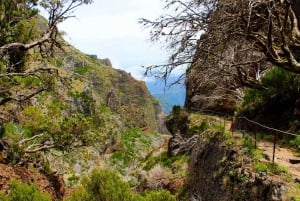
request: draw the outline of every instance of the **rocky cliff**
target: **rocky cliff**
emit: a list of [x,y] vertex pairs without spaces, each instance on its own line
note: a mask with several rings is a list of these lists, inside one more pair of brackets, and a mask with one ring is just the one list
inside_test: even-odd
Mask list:
[[[198,111],[212,111],[225,113],[229,114],[233,114],[238,102],[240,98],[239,84],[233,75],[235,70],[228,68],[226,69],[221,62],[219,62],[199,50],[195,54],[195,59],[189,68],[186,72],[186,92],[185,107],[191,110]],[[226,52],[225,50],[221,49],[216,48],[210,51],[215,51],[216,54],[221,54],[222,51]],[[224,58],[226,55],[224,52]],[[199,43],[200,43],[201,39],[200,38]]]
[[[236,200],[240,201],[249,200],[268,200],[273,201],[278,200],[290,200],[297,199],[297,193],[293,191],[296,185],[289,180],[285,171],[275,164],[262,157],[260,151],[255,149],[251,139],[242,136],[242,134],[236,133],[233,135],[229,132],[229,128],[226,122],[215,117],[193,113],[188,115],[185,111],[179,111],[170,117],[167,124],[173,136],[169,141],[168,152],[170,156],[183,155],[190,155],[188,184],[190,191],[191,200],[204,201],[216,200],[229,201]],[[175,128],[176,132],[172,132]]]
[[286,185],[280,176],[271,176],[264,173],[256,173],[251,167],[252,162],[251,158],[241,154],[240,148],[226,145],[225,137],[220,132],[205,132],[199,139],[192,152],[189,167],[192,175],[190,181],[192,192],[192,196],[198,200],[212,200],[233,201],[254,200],[258,201],[263,200],[285,200],[284,194],[286,193]]
[[[53,85],[52,89],[34,97],[25,103],[17,103],[13,102],[4,106],[1,111],[1,118],[4,124],[15,120],[18,122],[19,115],[23,109],[29,106],[37,106],[42,107],[50,102],[54,100],[65,105],[64,111],[69,114],[75,112],[87,115],[92,115],[100,111],[99,107],[104,107],[110,110],[113,114],[117,115],[125,127],[136,127],[145,130],[154,131],[158,131],[157,123],[159,114],[161,111],[159,104],[150,94],[147,89],[144,82],[135,80],[131,75],[121,70],[114,69],[106,65],[107,61],[102,64],[102,60],[84,54],[73,48],[68,47],[67,51],[57,54],[56,58],[45,65],[58,70],[58,78]],[[33,65],[40,65],[37,62]]]

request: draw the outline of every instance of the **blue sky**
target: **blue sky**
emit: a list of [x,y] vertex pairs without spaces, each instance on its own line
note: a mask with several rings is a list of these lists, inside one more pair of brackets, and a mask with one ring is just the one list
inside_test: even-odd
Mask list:
[[155,19],[163,13],[163,0],[95,0],[93,4],[80,7],[75,11],[76,18],[69,19],[60,25],[60,29],[66,33],[65,39],[77,48],[82,51],[89,54],[97,54],[99,58],[108,58],[112,61],[113,67],[125,70],[131,73],[136,79],[142,79],[144,70],[140,66],[164,63],[167,59],[167,55],[166,51],[161,44],[154,44],[150,42],[149,30],[145,30],[138,22],[139,18]]

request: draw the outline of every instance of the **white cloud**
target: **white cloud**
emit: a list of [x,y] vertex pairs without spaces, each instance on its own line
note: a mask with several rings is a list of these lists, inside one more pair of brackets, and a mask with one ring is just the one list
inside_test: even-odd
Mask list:
[[149,80],[149,78],[143,78],[144,69],[140,66],[145,66],[163,63],[166,59],[166,52],[158,45],[154,45],[149,42],[149,34],[143,30],[142,25],[138,24],[138,19],[141,18],[155,19],[161,14],[163,5],[161,0],[103,0],[95,0],[93,4],[81,7],[75,12],[76,18],[69,19],[59,27],[68,34],[65,37],[72,45],[84,52],[91,54],[97,54],[100,58],[104,58],[108,57],[111,60],[114,67],[125,70],[133,75],[136,79],[145,79]]

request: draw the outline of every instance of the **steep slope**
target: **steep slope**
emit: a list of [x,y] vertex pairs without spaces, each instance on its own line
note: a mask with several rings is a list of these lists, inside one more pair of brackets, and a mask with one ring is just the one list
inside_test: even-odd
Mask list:
[[[200,111],[212,111],[225,113],[229,114],[233,114],[236,108],[237,104],[240,100],[241,96],[240,92],[239,85],[234,75],[235,71],[232,69],[224,67],[223,65],[214,58],[212,58],[201,51],[200,46],[199,49],[195,54],[195,58],[197,58],[191,65],[186,72],[186,92],[185,107],[191,110]],[[220,49],[217,45],[211,51],[217,54],[224,53],[224,63],[228,56],[226,58],[226,50]],[[202,44],[201,38],[198,44]]]
[[[63,176],[65,182],[70,186],[77,184],[81,176],[96,167],[111,167],[118,168],[118,164],[114,164],[109,158],[114,153],[127,148],[122,144],[123,136],[128,133],[146,140],[133,139],[138,143],[135,148],[139,154],[147,155],[156,147],[160,147],[165,141],[157,134],[162,124],[163,112],[157,100],[151,96],[146,87],[144,82],[135,80],[130,74],[124,71],[112,68],[108,59],[99,59],[93,55],[87,55],[62,41],[65,51],[57,51],[55,56],[47,59],[36,57],[33,51],[27,65],[31,69],[38,67],[50,68],[57,73],[51,74],[41,78],[49,84],[48,89],[26,101],[20,102],[9,102],[2,106],[0,112],[0,142],[6,146],[1,148],[0,162],[6,164],[16,164],[21,165],[23,169],[32,168],[42,172],[48,172],[53,171]],[[34,78],[19,78],[20,85],[16,86],[16,90],[33,85],[39,85],[40,81]],[[142,142],[147,141],[147,146]],[[1,187],[0,190],[7,190]],[[14,179],[19,179],[17,175]],[[27,90],[31,90],[30,86]]]
[[[33,98],[29,102],[18,104],[14,103],[6,104],[1,113],[1,117],[4,122],[8,122],[18,117],[18,113],[28,105],[32,105],[45,104],[55,98],[67,107],[69,112],[76,112],[89,115],[99,112],[99,106],[104,107],[119,117],[126,128],[135,127],[151,131],[157,131],[157,117],[161,110],[158,103],[149,93],[144,82],[135,80],[132,76],[124,71],[115,69],[104,64],[98,59],[93,56],[86,55],[71,47],[66,47],[67,51],[63,53],[57,54],[56,58],[46,64],[47,67],[51,67],[58,70],[58,79],[51,81],[56,83],[54,83],[51,91],[47,91]],[[32,62],[28,65],[33,65],[38,66],[44,64],[41,62]],[[14,107],[19,108],[19,110],[15,110],[13,114],[8,111]]]
[[188,182],[191,200],[250,200],[295,200],[299,199],[299,185],[296,181],[291,180],[290,172],[284,167],[268,160],[263,157],[263,150],[255,149],[251,138],[245,137],[240,132],[232,133],[225,120],[217,117],[194,113],[188,114],[184,111],[179,111],[173,115],[167,123],[169,128],[177,128],[177,133],[171,132],[173,136],[169,141],[168,152],[171,156],[184,154],[190,156],[189,165],[189,176]]

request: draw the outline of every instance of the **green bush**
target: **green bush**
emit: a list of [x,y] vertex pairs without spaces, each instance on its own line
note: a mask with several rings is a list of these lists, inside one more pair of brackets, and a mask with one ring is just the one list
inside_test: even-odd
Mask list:
[[161,191],[152,191],[146,192],[144,197],[141,199],[144,201],[176,201],[175,196],[171,195],[169,191],[163,190],[159,190]]
[[289,72],[281,68],[276,67],[269,71],[262,79],[262,83],[265,87],[265,89],[246,89],[245,94],[243,101],[241,110],[246,110],[249,112],[255,110],[256,106],[262,103],[272,99],[279,95],[286,97],[294,97],[300,94],[300,87],[299,89],[300,81],[299,77],[297,74]]
[[210,122],[206,121],[202,121],[200,126],[198,125],[189,127],[189,132],[195,134],[200,134],[204,131],[210,128]]
[[31,135],[31,131],[23,126],[19,124],[10,122],[11,123],[4,124],[4,132],[3,137],[6,137],[13,140],[14,142],[18,142],[22,137],[26,137]]
[[275,163],[263,163],[257,162],[259,163],[256,163],[254,168],[256,172],[260,173],[261,172],[270,172],[274,174],[278,174],[287,173],[287,171],[286,167],[279,165]]
[[296,136],[293,140],[290,141],[290,144],[299,150],[300,150],[300,136]]
[[180,111],[182,110],[181,106],[177,105],[174,105],[172,109],[172,113],[175,115],[179,115]]
[[150,152],[151,148],[151,140],[149,136],[143,132],[137,129],[134,128],[124,131],[121,137],[120,147],[120,151],[114,152],[111,157],[112,164],[116,164],[120,167],[125,167],[129,165],[134,162],[138,162],[143,160],[143,158],[142,154],[145,153]]
[[248,91],[250,92],[249,96],[252,92],[252,97],[256,97],[256,98],[264,96],[269,97],[275,94],[288,92],[289,93],[299,93],[299,89],[298,88],[300,81],[297,76],[296,74],[287,71],[281,68],[275,68],[271,70],[263,77],[262,81],[263,85],[267,87],[267,90],[255,90],[255,89]]
[[75,67],[74,72],[82,75],[89,71],[91,68],[90,66],[84,66],[82,67]]
[[254,144],[252,139],[249,137],[245,136],[243,139],[243,146],[247,148],[250,154],[255,148],[255,144]]
[[285,166],[279,165],[275,163],[269,163],[268,165],[268,169],[271,170],[269,171],[275,174],[287,173],[287,168]]
[[69,195],[70,196],[63,200],[66,201],[89,201],[89,197],[90,197],[86,191],[83,187],[80,187],[78,188]]
[[98,170],[96,169],[91,172],[89,176],[85,177],[82,181],[82,186],[73,192],[65,201],[176,201],[175,196],[171,195],[168,191],[164,190],[156,191],[147,191],[141,195],[134,193],[130,188],[129,184],[123,181],[117,176],[115,172],[108,170]]
[[27,184],[21,183],[17,181],[12,181],[10,184],[10,191],[8,195],[0,195],[0,201],[51,201],[51,199],[49,195],[40,191],[34,184],[29,185]]
[[9,201],[8,196],[4,195],[6,194],[0,192],[0,201]]
[[54,99],[52,103],[47,105],[47,109],[43,109],[35,106],[29,106],[25,108],[20,116],[19,121],[22,126],[18,126],[15,124],[8,124],[5,129],[7,134],[12,133],[11,136],[16,136],[16,131],[20,130],[22,134],[17,141],[26,138],[31,137],[36,134],[44,134],[42,138],[37,138],[34,143],[38,143],[38,140],[45,142],[48,141],[54,144],[61,149],[67,150],[71,148],[75,141],[79,141],[86,145],[91,144],[95,142],[98,134],[94,132],[95,128],[93,126],[93,118],[84,114],[80,113],[74,113],[70,115],[66,116],[63,114],[63,110],[64,106],[61,102]]
[[268,168],[267,164],[263,163],[259,163],[255,164],[255,168],[254,166],[255,172],[259,173],[262,172],[267,172]]
[[83,186],[86,192],[86,194],[82,194],[85,196],[83,200],[87,198],[89,199],[86,200],[93,201],[128,201],[132,199],[132,193],[131,193],[129,185],[121,180],[114,172],[107,170],[100,170],[94,169],[88,177],[85,177],[82,181]]

